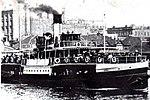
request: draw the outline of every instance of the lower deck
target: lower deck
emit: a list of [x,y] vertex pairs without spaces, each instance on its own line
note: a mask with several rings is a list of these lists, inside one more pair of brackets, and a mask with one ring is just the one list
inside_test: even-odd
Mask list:
[[[57,74],[54,74],[50,76],[49,74],[30,74],[14,75],[10,77],[7,78],[2,76],[2,82],[6,82],[6,80],[12,83],[21,83],[35,85],[53,87],[73,87],[92,88],[118,88],[137,89],[143,89],[147,87],[148,87],[148,68],[147,67],[143,68],[133,69],[121,71],[100,72],[96,73],[94,70],[90,72],[85,73],[86,68],[83,69],[78,73],[63,74],[63,75],[57,71]],[[74,70],[78,71],[78,70],[77,66],[73,66],[73,68],[67,70]],[[91,66],[91,68],[93,67],[95,66]],[[58,68],[54,69],[57,70],[57,69]],[[63,71],[63,68],[62,69]]]

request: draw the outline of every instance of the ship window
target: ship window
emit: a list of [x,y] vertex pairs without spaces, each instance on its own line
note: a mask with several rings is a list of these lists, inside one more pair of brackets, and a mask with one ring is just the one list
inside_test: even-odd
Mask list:
[[44,71],[47,72],[47,70]]
[[31,71],[32,73],[32,70]]
[[44,70],[43,71],[44,73]]
[[30,70],[29,71],[30,73]]
[[34,72],[36,71],[35,69]]
[[37,71],[38,73],[38,70]]
[[41,70],[40,71],[41,73]]
[[49,73],[49,70],[48,71]]

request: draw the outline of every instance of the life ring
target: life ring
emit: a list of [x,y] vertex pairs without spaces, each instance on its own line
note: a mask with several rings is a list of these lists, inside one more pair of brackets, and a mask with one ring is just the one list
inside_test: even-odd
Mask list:
[[79,57],[75,57],[74,60],[76,63],[79,61]]
[[67,57],[63,60],[67,63],[69,62],[69,58]]
[[116,57],[112,57],[112,59],[111,59],[114,64],[117,60],[117,58]]
[[17,63],[20,64],[21,60],[21,58],[19,56],[17,59]]
[[90,57],[88,56],[85,57],[85,61],[87,64],[90,60]]
[[60,63],[60,58],[55,58],[55,62],[56,64]]
[[97,60],[99,63],[102,62],[102,58],[100,57],[98,57]]
[[78,42],[77,41],[76,46],[81,46],[81,44],[82,43]]

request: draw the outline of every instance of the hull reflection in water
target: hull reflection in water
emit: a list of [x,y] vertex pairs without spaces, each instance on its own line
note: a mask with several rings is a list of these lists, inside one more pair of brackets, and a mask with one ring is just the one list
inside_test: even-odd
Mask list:
[[2,84],[1,87],[1,98],[5,99],[6,100],[71,100],[76,100],[83,99],[81,100],[99,99],[114,99],[125,100],[130,99],[145,100],[149,99],[149,91],[127,91],[116,89],[115,90],[111,89],[96,89],[92,90],[88,89],[84,89],[66,88],[50,88],[46,87],[30,86],[22,84]]

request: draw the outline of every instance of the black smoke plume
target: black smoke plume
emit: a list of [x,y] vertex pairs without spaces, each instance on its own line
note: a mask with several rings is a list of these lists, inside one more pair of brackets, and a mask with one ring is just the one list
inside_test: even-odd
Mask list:
[[34,8],[31,9],[35,12],[38,11],[46,12],[48,14],[59,14],[57,11],[50,6],[42,4],[41,3],[38,7]]
[[25,1],[23,0],[17,0],[18,3],[25,3]]

